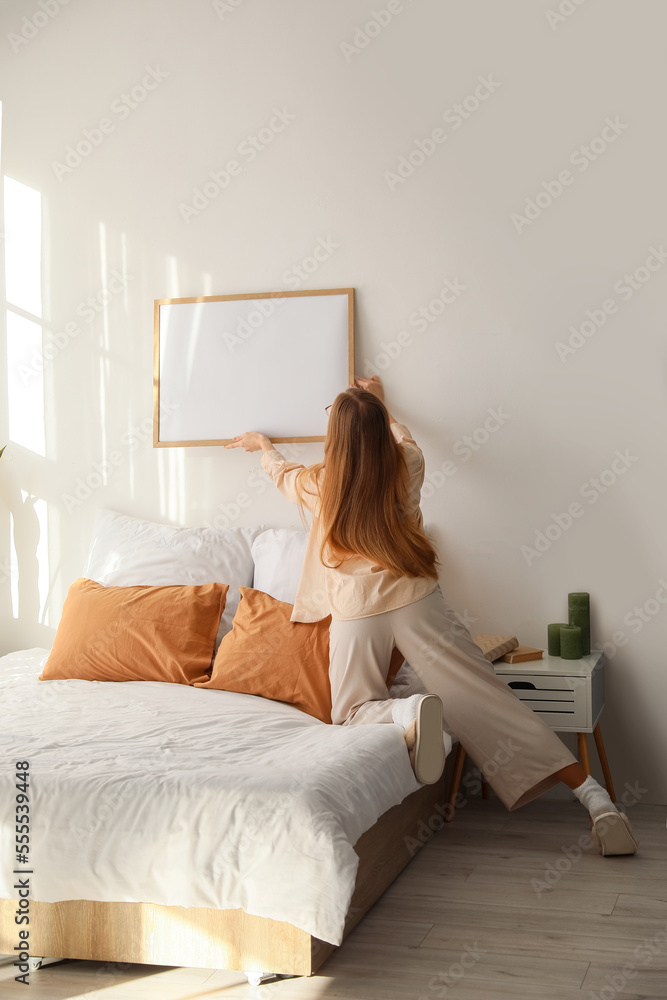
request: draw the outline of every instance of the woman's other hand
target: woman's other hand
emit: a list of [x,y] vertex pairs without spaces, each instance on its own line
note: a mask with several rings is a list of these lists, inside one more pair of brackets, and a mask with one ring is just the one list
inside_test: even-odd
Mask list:
[[242,435],[234,437],[231,442],[223,447],[228,448],[243,447],[246,452],[253,452],[261,449],[263,451],[269,450],[272,446],[270,439],[265,435],[259,432],[247,432]]
[[384,401],[384,390],[379,376],[375,375],[370,378],[362,377],[357,377],[354,382],[353,386],[366,390],[377,396],[380,400]]
[[[361,388],[375,394],[386,406],[384,395],[384,390],[379,376],[375,375],[370,378],[362,377],[357,377],[352,385],[355,387]],[[388,415],[390,424],[396,422],[396,418],[388,410]]]

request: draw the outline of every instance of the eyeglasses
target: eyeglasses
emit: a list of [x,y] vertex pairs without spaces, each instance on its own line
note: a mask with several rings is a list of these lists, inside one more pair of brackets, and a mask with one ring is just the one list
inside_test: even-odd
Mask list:
[[329,404],[326,408],[325,406],[325,412],[328,416],[329,414],[329,412],[333,404]]

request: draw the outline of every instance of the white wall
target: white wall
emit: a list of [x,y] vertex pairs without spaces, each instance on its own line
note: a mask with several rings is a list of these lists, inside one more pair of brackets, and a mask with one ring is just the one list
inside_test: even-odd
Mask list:
[[[68,586],[82,572],[95,510],[100,506],[175,524],[299,524],[297,510],[256,477],[259,456],[214,448],[152,449],[152,300],[160,297],[351,286],[357,290],[357,372],[380,372],[391,408],[413,431],[439,484],[424,491],[423,510],[441,548],[443,589],[451,604],[472,617],[471,631],[515,631],[522,642],[546,645],[546,623],[564,618],[569,589],[592,594],[595,644],[623,640],[608,663],[604,732],[617,788],[640,781],[644,802],[667,802],[664,645],[667,587],[665,526],[665,261],[650,255],[667,241],[664,116],[666,8],[661,0],[581,2],[544,1],[403,0],[366,45],[355,29],[388,9],[388,1],[234,0],[73,0],[54,11],[57,0],[10,2],[2,4],[2,167],[20,236],[4,220],[10,275],[8,352],[1,350],[0,438],[10,444],[0,466],[0,652],[51,643]],[[186,222],[181,206],[232,158],[241,166],[226,188]],[[616,311],[573,352],[559,356],[557,345],[609,300]],[[575,502],[580,515],[540,555],[521,550]],[[64,173],[53,166],[104,118],[108,130],[79,165]],[[565,169],[571,181],[523,227],[512,219]],[[404,179],[391,180],[401,161],[437,128],[440,141]],[[419,330],[413,314],[436,298],[448,282],[463,289]],[[61,334],[41,375],[29,349],[42,324],[45,345]],[[251,161],[242,142],[272,124],[283,129]],[[322,243],[330,248],[314,272],[299,279],[295,269]],[[122,99],[151,69],[145,100],[122,112]],[[605,476],[602,491],[591,483],[612,466],[618,451],[631,457]],[[319,459],[322,445],[307,445],[300,453],[305,464]],[[230,518],[239,493],[249,494],[251,505]],[[484,443],[468,454],[460,442],[474,433]],[[465,120],[447,112],[469,97]],[[492,411],[502,415],[491,434],[482,430]],[[103,485],[97,469],[106,462],[111,472]],[[309,372],[295,371],[292,392]]]

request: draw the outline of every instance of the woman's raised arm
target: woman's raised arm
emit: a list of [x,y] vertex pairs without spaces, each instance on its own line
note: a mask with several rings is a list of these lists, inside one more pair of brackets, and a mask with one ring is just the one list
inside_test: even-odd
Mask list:
[[[297,503],[296,482],[297,477],[304,468],[302,464],[288,461],[273,445],[268,437],[260,432],[247,432],[236,437],[224,447],[228,448],[237,447],[243,447],[245,451],[252,452],[262,450],[261,468],[267,473],[281,493],[291,502]],[[312,512],[317,499],[317,491],[310,490],[306,484],[304,500],[304,505]]]

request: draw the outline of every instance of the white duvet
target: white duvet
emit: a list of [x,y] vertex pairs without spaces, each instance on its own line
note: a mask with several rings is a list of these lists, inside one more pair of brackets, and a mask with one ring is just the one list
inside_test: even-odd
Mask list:
[[289,922],[324,941],[339,945],[359,863],[352,845],[386,810],[420,787],[412,773],[401,730],[395,725],[328,726],[288,705],[239,694],[157,682],[37,681],[49,651],[35,649],[0,657],[0,899],[14,898],[14,774],[17,759],[30,762],[30,797],[32,897],[47,902],[74,899],[151,902],[187,907],[242,908],[248,913]]

